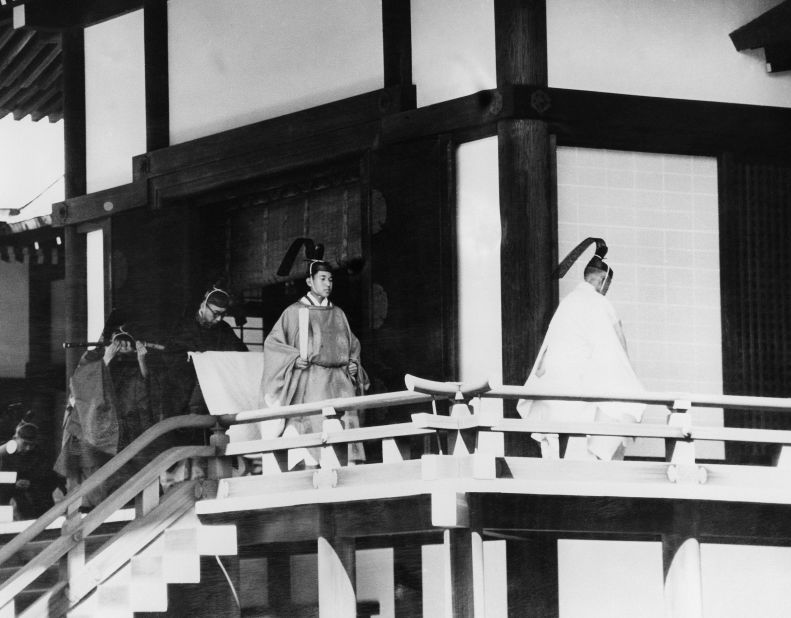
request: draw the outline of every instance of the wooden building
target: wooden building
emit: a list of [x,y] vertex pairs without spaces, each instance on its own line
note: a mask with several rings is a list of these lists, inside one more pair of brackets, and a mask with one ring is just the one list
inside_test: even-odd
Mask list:
[[[588,235],[606,238],[616,278],[611,295],[626,326],[637,371],[650,390],[785,397],[791,365],[790,282],[791,88],[788,0],[681,0],[671,3],[563,0],[9,0],[0,5],[1,43],[23,50],[35,33],[59,44],[58,68],[36,68],[55,52],[45,45],[21,58],[20,76],[35,70],[42,112],[63,114],[66,146],[66,200],[53,206],[52,221],[65,241],[65,326],[67,340],[95,340],[111,307],[131,308],[149,340],[164,337],[171,322],[215,281],[223,281],[245,302],[245,338],[254,348],[284,306],[302,292],[300,276],[279,277],[274,273],[290,242],[301,235],[323,243],[336,272],[336,301],[348,313],[377,392],[400,391],[406,372],[436,380],[524,382],[552,312],[577,270],[559,284],[553,274],[559,258]],[[782,430],[789,424],[779,413],[730,409],[696,414],[696,424]],[[701,457],[707,461],[769,464],[776,453],[772,447],[728,440]],[[665,458],[664,441],[643,442],[631,455],[635,459]],[[45,90],[54,70],[62,70],[62,100]],[[371,412],[370,425],[409,419]],[[11,80],[0,105],[23,91],[20,82]],[[534,454],[530,442],[509,437],[522,455]],[[558,610],[554,592],[542,602],[549,614]],[[67,375],[79,359],[76,349],[66,357]],[[667,411],[660,406],[648,420],[663,421]],[[505,401],[505,417],[513,416],[513,402]]]

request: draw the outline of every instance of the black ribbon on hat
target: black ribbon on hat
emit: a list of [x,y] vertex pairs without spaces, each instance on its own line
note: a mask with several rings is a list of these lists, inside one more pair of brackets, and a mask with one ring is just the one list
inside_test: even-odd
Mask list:
[[292,243],[286,253],[276,273],[279,276],[288,276],[293,265],[299,253],[303,246],[305,247],[305,257],[309,262],[323,261],[324,250],[324,246],[321,244],[314,243],[312,239],[306,238],[297,238]]
[[589,246],[595,242],[596,248],[594,257],[598,257],[601,261],[606,256],[608,249],[605,241],[600,238],[588,237],[577,245],[561,262],[557,267],[554,274],[561,279],[568,271],[574,263]]

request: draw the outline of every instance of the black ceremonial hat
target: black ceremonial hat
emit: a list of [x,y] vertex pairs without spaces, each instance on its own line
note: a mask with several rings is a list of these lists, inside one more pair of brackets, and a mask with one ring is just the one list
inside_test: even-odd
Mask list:
[[305,257],[311,264],[323,261],[324,245],[314,243],[312,239],[304,238],[297,238],[292,243],[286,253],[276,273],[279,276],[288,276],[295,261],[299,253],[303,246],[305,247]]
[[563,260],[558,266],[555,272],[558,278],[562,278],[568,271],[574,263],[587,248],[591,244],[596,243],[596,248],[594,255],[588,263],[585,269],[594,269],[608,273],[608,277],[612,277],[613,270],[603,261],[609,249],[604,240],[600,238],[588,237],[576,246]]

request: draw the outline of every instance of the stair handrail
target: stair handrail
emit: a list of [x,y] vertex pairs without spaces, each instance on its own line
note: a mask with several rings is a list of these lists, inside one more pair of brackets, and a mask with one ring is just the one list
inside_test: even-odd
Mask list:
[[120,452],[77,487],[67,493],[63,499],[55,504],[47,511],[0,549],[0,566],[9,559],[26,544],[34,539],[59,517],[65,515],[70,507],[79,499],[97,488],[114,474],[124,465],[159,437],[175,430],[186,428],[210,428],[217,424],[217,417],[191,414],[171,417],[159,422],[145,431]]
[[[116,511],[159,478],[161,471],[182,460],[193,457],[210,457],[216,454],[215,446],[181,446],[168,449],[156,457],[81,519],[67,535],[60,536],[46,547],[7,580],[0,585],[0,611],[9,603],[13,601],[14,597],[69,551],[103,523]],[[18,547],[5,557],[5,561],[18,551]],[[19,534],[9,545],[18,539]],[[2,551],[6,551],[7,545]]]
[[349,397],[333,398],[309,403],[275,406],[215,416],[225,426],[266,420],[285,419],[322,413],[326,408],[331,408],[337,411],[369,409],[390,406],[425,403],[442,397],[442,395],[429,395],[406,390],[384,393]]
[[57,583],[24,610],[20,616],[26,618],[63,616],[80,603],[87,595],[156,539],[169,527],[189,510],[197,502],[196,489],[201,480],[190,480],[180,484],[165,495],[157,506],[140,518],[133,519],[101,546],[80,571],[67,580],[62,580]]
[[272,418],[288,418],[318,413],[328,406],[338,410],[359,409],[427,402],[433,400],[431,396],[404,391],[356,397],[335,398],[313,403],[277,407],[225,415],[183,415],[167,418],[146,430],[113,458],[57,503],[0,549],[0,565],[2,565],[26,544],[34,539],[59,517],[65,515],[68,510],[76,501],[97,488],[146,447],[161,436],[178,429],[191,428],[210,428],[219,424],[225,426],[250,422]]

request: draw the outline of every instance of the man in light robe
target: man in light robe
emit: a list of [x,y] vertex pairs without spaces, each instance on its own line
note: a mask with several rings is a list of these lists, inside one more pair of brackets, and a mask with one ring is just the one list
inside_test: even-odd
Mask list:
[[[559,266],[558,275],[562,277],[585,248],[596,241],[596,253],[585,268],[583,281],[561,301],[551,321],[534,366],[525,384],[529,388],[546,391],[635,393],[643,390],[629,359],[621,323],[613,306],[605,296],[613,277],[613,271],[604,260],[608,248],[602,239],[589,238],[578,246]],[[640,422],[645,408],[644,404],[617,402],[597,402],[523,399],[518,402],[517,409],[523,418],[542,421],[625,423]],[[584,439],[570,438],[564,458],[609,460],[622,459],[627,440],[618,436],[588,436]],[[543,458],[560,458],[558,434],[533,434],[533,438],[540,442]]]
[[[264,347],[264,372],[261,386],[263,399],[268,407],[318,401],[331,398],[350,397],[363,393],[368,387],[368,380],[360,363],[360,342],[351,330],[345,313],[329,300],[333,287],[333,278],[330,264],[320,259],[310,259],[306,282],[309,289],[306,295],[285,309],[265,340]],[[283,436],[307,433],[321,433],[323,416],[319,414],[306,417],[292,418],[287,421]],[[310,449],[296,457],[290,452],[289,469],[298,464],[297,457],[303,458],[306,466],[318,466],[318,449]],[[349,462],[360,462],[366,459],[361,443],[349,444]],[[342,421],[345,428],[359,427],[358,411],[345,411]],[[293,246],[307,242],[314,246],[308,239],[298,239]],[[291,267],[287,256],[285,273]]]

